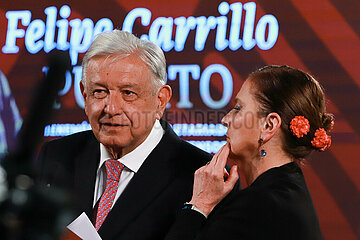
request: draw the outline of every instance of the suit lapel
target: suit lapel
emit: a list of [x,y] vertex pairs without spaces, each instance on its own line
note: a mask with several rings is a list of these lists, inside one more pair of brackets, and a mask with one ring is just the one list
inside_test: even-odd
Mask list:
[[91,220],[93,213],[92,207],[94,194],[96,175],[97,168],[99,163],[100,155],[100,151],[99,144],[95,137],[92,134],[91,138],[84,148],[81,155],[75,159],[75,168],[76,170],[74,182],[75,184],[75,193],[78,198],[77,201],[81,204],[80,206],[81,212],[85,212]]
[[112,239],[137,217],[152,201],[155,198],[169,185],[175,176],[174,171],[175,171],[174,164],[172,160],[177,154],[176,142],[181,140],[169,129],[169,125],[163,127],[166,131],[161,141],[144,162],[127,187],[117,201],[99,230],[99,234],[105,239]]

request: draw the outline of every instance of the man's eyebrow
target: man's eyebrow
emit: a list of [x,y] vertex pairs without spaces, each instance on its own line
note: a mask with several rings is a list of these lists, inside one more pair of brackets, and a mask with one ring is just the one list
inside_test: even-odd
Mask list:
[[[125,84],[121,84],[117,87],[120,88],[127,88],[136,87],[140,86],[140,84],[134,83],[123,83]],[[106,88],[107,86],[106,84],[99,82],[95,82],[91,85],[94,87],[94,86],[98,86]]]
[[90,88],[93,87],[91,88],[95,87],[99,87],[97,86],[104,87],[105,89],[106,85],[101,83],[96,82],[92,84],[91,83]]

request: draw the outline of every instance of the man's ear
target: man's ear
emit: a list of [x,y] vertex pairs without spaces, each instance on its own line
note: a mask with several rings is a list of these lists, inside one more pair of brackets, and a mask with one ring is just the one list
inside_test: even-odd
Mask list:
[[160,120],[165,110],[166,106],[170,99],[172,95],[172,90],[170,86],[168,85],[163,85],[159,90],[157,96],[158,100],[158,104],[156,116],[156,119]]
[[87,115],[87,111],[86,104],[87,100],[86,102],[87,95],[84,83],[82,82],[84,81],[80,81],[80,90],[83,97],[84,98],[85,110],[86,115]]
[[265,120],[261,134],[261,138],[263,141],[265,143],[271,139],[276,133],[281,126],[282,121],[280,115],[274,112],[271,113],[269,113],[265,118]]
[[83,95],[84,101],[86,98],[86,94],[85,87],[83,81],[81,81],[79,82],[80,86],[81,94]]

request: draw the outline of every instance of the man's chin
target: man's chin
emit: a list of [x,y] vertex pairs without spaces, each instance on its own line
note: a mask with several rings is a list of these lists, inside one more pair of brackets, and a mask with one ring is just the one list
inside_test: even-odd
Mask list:
[[106,147],[113,148],[117,148],[119,149],[127,147],[129,144],[130,146],[130,140],[126,141],[123,140],[125,139],[118,139],[119,137],[116,138],[112,137],[100,137],[100,142]]

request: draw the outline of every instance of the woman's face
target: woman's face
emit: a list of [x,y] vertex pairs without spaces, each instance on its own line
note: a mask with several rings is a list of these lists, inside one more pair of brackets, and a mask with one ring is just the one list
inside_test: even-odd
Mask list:
[[221,120],[223,124],[228,127],[227,136],[227,140],[230,144],[231,154],[231,158],[243,159],[247,159],[255,157],[258,155],[259,147],[259,141],[261,133],[260,127],[261,125],[261,119],[258,115],[259,104],[257,103],[253,94],[254,85],[248,80],[244,82],[242,87],[237,95],[235,100],[236,104],[234,108]]

